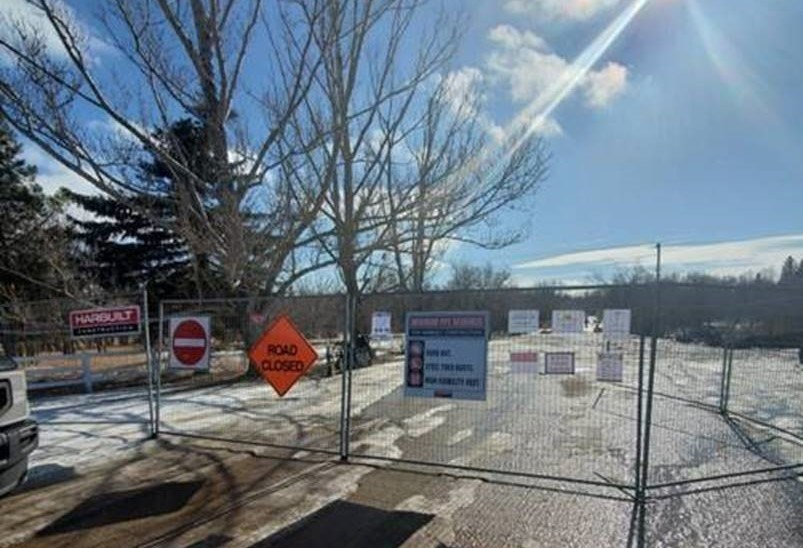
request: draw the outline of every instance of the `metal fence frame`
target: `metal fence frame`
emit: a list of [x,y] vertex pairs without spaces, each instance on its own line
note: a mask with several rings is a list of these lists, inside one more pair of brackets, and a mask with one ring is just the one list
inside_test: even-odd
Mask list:
[[[431,466],[463,472],[520,477],[574,485],[584,485],[590,488],[610,488],[626,495],[626,499],[643,505],[651,500],[685,494],[677,488],[696,487],[707,484],[714,484],[718,487],[729,487],[728,481],[760,478],[755,481],[776,481],[778,472],[783,474],[783,479],[792,479],[803,474],[803,462],[745,470],[668,482],[655,481],[650,478],[653,437],[653,413],[656,399],[665,397],[656,390],[657,360],[660,354],[658,342],[661,334],[661,290],[664,284],[660,279],[660,257],[656,266],[655,282],[641,285],[641,289],[651,291],[654,299],[652,325],[649,333],[642,333],[640,337],[636,394],[635,462],[632,483],[622,483],[605,480],[598,481],[572,477],[510,471],[442,463],[436,463],[399,458],[356,455],[350,448],[352,421],[352,394],[353,386],[354,342],[349,334],[355,332],[357,301],[355,296],[341,295],[343,302],[344,343],[346,347],[345,366],[340,383],[339,447],[336,453],[340,460],[383,460],[412,465]],[[736,419],[751,422],[764,428],[778,430],[778,426],[729,410],[729,402],[734,354],[734,348],[726,346],[722,350],[722,367],[720,378],[718,405],[699,403],[700,408],[720,416],[725,420]],[[159,436],[160,430],[161,361],[164,356],[163,330],[160,328],[158,360],[154,360],[155,403],[154,434]],[[537,289],[561,291],[590,291],[617,288],[609,284],[558,286]],[[163,301],[159,308],[159,325],[163,326],[166,321]],[[307,451],[317,451],[308,447],[300,446],[294,448]],[[785,434],[803,439],[792,431]],[[428,294],[449,294],[448,290]],[[690,287],[700,287],[700,284],[686,284]],[[196,299],[185,302],[203,302]]]
[[[92,352],[85,350],[55,355],[13,356],[15,361],[25,370],[27,365],[32,363],[60,361],[78,361],[78,366],[63,366],[38,369],[36,373],[40,372],[74,377],[62,380],[28,382],[28,388],[32,391],[82,386],[85,393],[94,392],[93,384],[113,378],[110,374],[94,370],[92,362],[97,357],[131,356],[144,355],[144,365],[114,367],[115,372],[143,370],[143,388],[147,399],[148,417],[136,423],[147,424],[149,429],[148,437],[155,437],[155,408],[153,380],[153,355],[150,343],[150,317],[148,305],[148,290],[146,285],[141,291],[93,297],[67,298],[4,304],[0,307],[8,310],[23,309],[35,317],[26,319],[37,326],[30,330],[24,321],[21,327],[12,323],[8,326],[0,322],[0,334],[14,342],[22,338],[27,346],[29,338],[40,341],[34,347],[54,337],[72,347],[75,343],[70,337],[70,329],[65,313],[80,308],[103,308],[112,304],[137,304],[141,311],[141,328],[136,345],[142,347],[142,353],[128,351]],[[3,314],[0,319],[16,315],[12,312]],[[38,316],[48,315],[47,322]]]

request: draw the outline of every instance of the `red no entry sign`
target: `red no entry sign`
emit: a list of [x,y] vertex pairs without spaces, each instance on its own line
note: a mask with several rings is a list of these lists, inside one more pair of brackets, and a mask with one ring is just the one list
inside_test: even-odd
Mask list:
[[170,350],[171,348],[170,367],[177,368],[203,370],[207,370],[209,366],[209,354],[210,342],[208,317],[171,318],[170,323],[171,338]]

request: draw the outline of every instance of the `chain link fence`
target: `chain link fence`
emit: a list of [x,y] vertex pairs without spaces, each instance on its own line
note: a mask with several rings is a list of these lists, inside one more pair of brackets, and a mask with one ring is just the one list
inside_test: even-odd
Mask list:
[[[158,431],[162,433],[260,444],[293,449],[337,453],[341,414],[341,379],[333,374],[336,344],[342,338],[344,298],[340,296],[317,296],[313,297],[282,297],[177,301],[162,301],[160,308],[160,338]],[[291,392],[281,399],[250,364],[248,352],[266,328],[280,315],[287,315],[305,335],[319,356],[318,361],[293,387]],[[211,334],[209,367],[207,371],[169,368],[170,320],[190,317],[209,318]]]
[[[343,295],[163,302],[161,309],[161,390],[158,419],[161,432],[340,454],[344,458],[376,459],[442,467],[456,470],[520,476],[585,485],[589,489],[614,488],[633,497],[677,491],[695,483],[797,469],[803,464],[801,418],[800,295],[775,286],[762,289],[666,282],[662,283],[468,291],[370,294],[362,296],[352,308]],[[414,312],[489,312],[487,366],[483,397],[471,401],[452,397],[412,397],[405,393],[407,353],[404,318]],[[319,353],[319,363],[282,399],[253,371],[246,353],[264,328],[281,314],[289,315]],[[169,317],[208,316],[211,320],[211,365],[208,372],[172,371],[167,368]],[[605,334],[605,310],[629,310],[628,335],[612,338]],[[522,333],[510,333],[510,314],[528,310],[538,310],[537,326]],[[604,355],[618,354],[622,370],[620,379],[601,378],[598,368]],[[563,311],[576,311],[582,319],[577,329],[557,328],[552,320]],[[552,355],[571,356],[572,370],[556,374],[546,370]],[[350,309],[356,331],[351,352],[341,351]],[[390,319],[387,332],[370,337],[376,313]]]
[[[82,436],[90,439],[98,425],[108,425],[109,429],[120,428],[119,432],[143,439],[151,435],[155,417],[152,395],[147,334],[151,326],[148,322],[147,292],[0,304],[0,343],[26,373],[29,392],[37,410],[37,418],[41,425],[55,425],[43,431],[43,444],[54,444]],[[111,335],[86,338],[73,338],[70,326],[70,312],[114,307],[138,306],[140,311],[140,329],[137,335]],[[98,408],[96,398],[84,394],[104,391],[115,389],[117,403],[112,407]]]
[[[637,456],[638,372],[641,358],[639,332],[648,328],[647,308],[640,302],[641,292],[608,292],[610,288],[589,286],[577,289],[550,288],[373,295],[361,299],[358,308],[358,329],[369,333],[371,315],[377,311],[390,312],[394,334],[403,334],[405,315],[415,311],[489,311],[490,329],[485,397],[477,402],[451,398],[418,398],[405,396],[404,356],[398,348],[395,359],[383,365],[352,371],[352,422],[371,432],[370,436],[351,431],[350,455],[354,456],[408,461],[467,470],[566,480],[594,486],[634,488]],[[607,348],[601,322],[605,308],[630,309],[632,316],[633,333],[614,342],[623,364],[623,377],[616,383],[597,379],[598,355]],[[538,325],[524,333],[512,334],[507,330],[511,312],[538,310]],[[551,319],[562,311],[579,311],[582,320],[573,333],[556,333]],[[547,371],[547,361],[560,354],[573,362],[573,372],[555,373]]]
[[[32,383],[65,381],[69,386],[44,391],[85,391],[85,363],[90,363],[93,391],[120,387],[137,400],[119,419],[160,433],[277,446],[298,453],[311,450],[343,457],[435,466],[461,472],[512,475],[582,486],[589,491],[616,489],[617,494],[637,499],[670,496],[702,486],[754,479],[795,477],[803,471],[803,295],[798,289],[774,285],[733,286],[664,282],[657,283],[364,295],[351,306],[345,295],[330,295],[163,301],[149,319],[154,347],[149,377],[145,336],[72,340],[67,318],[71,310],[123,304],[145,304],[142,295],[123,295],[90,301],[62,300],[0,307],[2,342],[24,366]],[[409,388],[412,341],[406,334],[406,317],[420,313],[487,315],[487,372],[481,372],[481,396],[463,400],[449,391],[422,396]],[[268,325],[286,314],[311,343],[319,357],[316,363],[282,398],[259,376],[247,353]],[[209,370],[171,369],[170,319],[209,318]],[[627,334],[613,337],[606,333],[606,310],[629,310]],[[601,362],[612,353],[621,367],[621,377],[613,380],[600,375]],[[538,310],[526,329],[511,329],[511,317]],[[569,310],[580,316],[579,323],[558,326],[554,320]],[[92,421],[110,418],[94,416],[90,399],[76,408]],[[149,406],[149,380],[157,387],[156,407]],[[348,324],[356,330],[351,347],[343,346]],[[377,314],[390,322],[377,332]]]
[[652,400],[649,474],[647,482],[649,488],[679,490],[716,481],[726,482],[738,478],[759,477],[771,470],[782,472],[803,469],[803,391],[803,371],[800,360],[800,350],[803,345],[803,294],[796,288],[771,285],[759,286],[718,286],[707,284],[681,284],[665,283],[660,286],[661,298],[656,314],[658,323],[654,390],[649,394]]

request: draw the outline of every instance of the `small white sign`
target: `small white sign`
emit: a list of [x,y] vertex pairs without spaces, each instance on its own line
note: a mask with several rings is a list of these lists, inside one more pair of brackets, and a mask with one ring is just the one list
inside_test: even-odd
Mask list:
[[510,310],[508,314],[508,334],[515,334],[534,333],[538,331],[540,318],[538,310]]
[[575,370],[575,354],[572,352],[547,352],[545,355],[545,365],[544,370],[545,374],[574,374]]
[[391,312],[377,311],[372,313],[371,332],[371,338],[376,339],[388,339],[392,337],[391,320]]
[[585,312],[581,310],[554,310],[552,313],[552,331],[555,333],[583,333],[585,325]]
[[538,371],[538,353],[534,351],[517,351],[515,352],[510,352],[510,359],[511,373],[516,374],[536,374]]
[[630,335],[631,323],[631,309],[605,309],[603,315],[603,334],[606,339],[617,339],[626,338]]
[[607,382],[622,382],[623,378],[623,354],[615,352],[602,352],[598,354],[597,373],[597,380]]
[[209,370],[209,363],[211,342],[210,331],[210,317],[171,317],[169,324],[170,333],[169,348],[170,355],[169,360],[169,367],[175,369],[185,369],[205,371]]

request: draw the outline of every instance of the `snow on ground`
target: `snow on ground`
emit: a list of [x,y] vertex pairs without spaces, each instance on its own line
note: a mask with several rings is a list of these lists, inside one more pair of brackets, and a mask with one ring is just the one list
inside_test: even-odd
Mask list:
[[[635,450],[638,341],[634,338],[625,343],[625,378],[622,384],[595,381],[596,355],[602,344],[600,334],[528,336],[494,340],[490,346],[487,401],[473,402],[403,398],[401,361],[354,371],[352,393],[352,450],[357,454],[486,467],[526,473],[545,473],[598,480],[600,475],[624,482],[632,481]],[[663,481],[766,466],[766,461],[802,462],[803,452],[799,441],[725,422],[720,415],[691,404],[686,400],[714,405],[719,403],[722,349],[660,341],[657,363],[653,430],[655,477]],[[178,390],[166,387],[161,398],[161,430],[166,431],[336,451],[341,407],[341,377],[303,379],[281,400],[262,380]],[[80,468],[106,463],[124,455],[148,437],[148,391],[141,389],[39,399],[33,402],[33,413],[42,425],[40,449],[32,456],[33,475],[55,467]],[[736,351],[731,392],[731,409],[803,435],[803,376],[794,352]],[[545,351],[574,350],[578,371],[572,376],[513,372],[509,365],[509,352],[536,350],[542,366]]]

